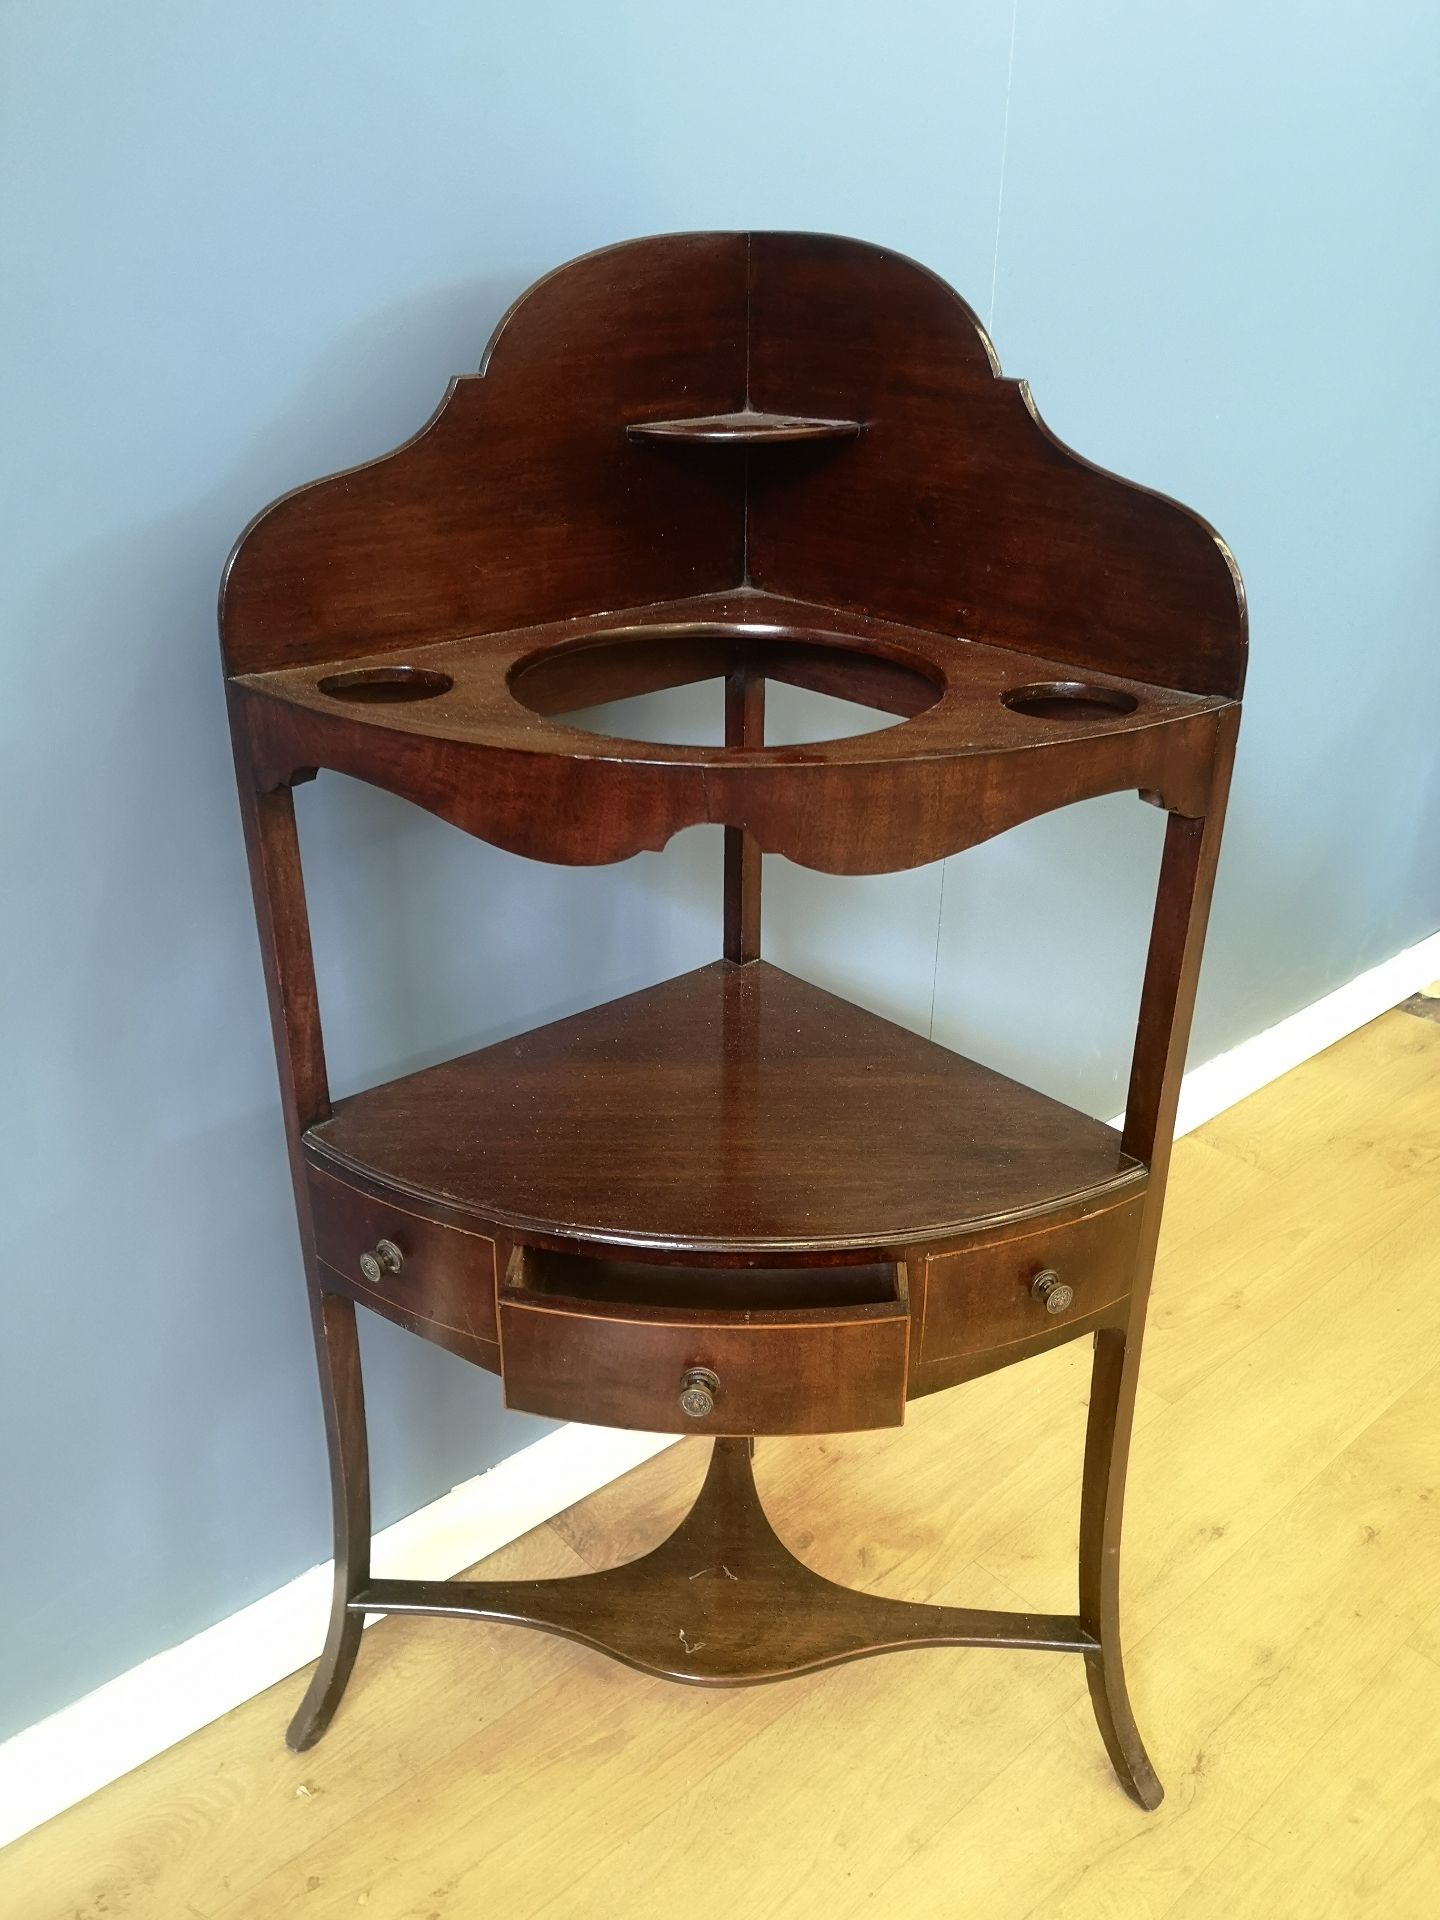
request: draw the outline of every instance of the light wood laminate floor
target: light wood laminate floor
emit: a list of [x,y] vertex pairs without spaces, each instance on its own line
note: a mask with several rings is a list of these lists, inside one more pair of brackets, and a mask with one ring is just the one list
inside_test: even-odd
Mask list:
[[[284,1682],[0,1854],[0,1912],[9,1920],[529,1919],[848,1920],[848,1916],[1152,1920],[1431,1920],[1440,1902],[1440,1022],[1397,1009],[1179,1144],[1141,1385],[1128,1511],[1124,1582],[1131,1693],[1168,1797],[1155,1816],[1139,1813],[1113,1782],[1072,1656],[937,1649],[874,1659],[791,1683],[727,1692],[671,1687],[539,1634],[460,1622],[391,1620],[367,1634],[351,1690],[326,1741],[298,1758],[281,1741],[304,1676]],[[890,1594],[987,1606],[1073,1607],[1077,1492],[1089,1349],[1081,1343],[914,1406],[903,1431],[760,1445],[757,1474],[780,1530],[818,1571]],[[708,1449],[687,1441],[496,1557],[507,1573],[564,1573],[632,1557],[667,1531],[697,1487]]]

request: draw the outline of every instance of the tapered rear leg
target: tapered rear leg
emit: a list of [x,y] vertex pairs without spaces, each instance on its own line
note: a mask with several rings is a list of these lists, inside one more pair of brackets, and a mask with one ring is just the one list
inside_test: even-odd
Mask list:
[[325,1733],[350,1677],[360,1642],[364,1615],[348,1611],[348,1602],[369,1581],[371,1533],[368,1452],[361,1369],[354,1303],[341,1296],[312,1289],[312,1308],[319,1375],[329,1451],[334,1522],[334,1585],[331,1616],[324,1650],[286,1735],[288,1745],[298,1753],[314,1745]]
[[1082,1490],[1079,1611],[1082,1624],[1100,1641],[1099,1650],[1085,1655],[1088,1685],[1100,1732],[1116,1774],[1129,1795],[1146,1811],[1156,1809],[1164,1793],[1136,1726],[1125,1681],[1119,1623],[1119,1557],[1124,1492],[1139,1359],[1139,1343],[1120,1329],[1105,1329],[1096,1335]]

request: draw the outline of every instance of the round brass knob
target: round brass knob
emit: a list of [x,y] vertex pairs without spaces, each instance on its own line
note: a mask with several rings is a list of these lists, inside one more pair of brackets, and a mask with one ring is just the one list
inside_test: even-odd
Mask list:
[[1030,1284],[1031,1297],[1043,1304],[1050,1315],[1058,1315],[1065,1312],[1073,1303],[1074,1295],[1072,1287],[1060,1280],[1058,1275],[1053,1269],[1045,1269],[1035,1275]]
[[691,1367],[682,1375],[679,1400],[681,1409],[687,1416],[697,1419],[706,1417],[713,1411],[720,1384],[719,1378],[712,1370],[702,1367]]
[[378,1286],[383,1283],[387,1275],[398,1272],[402,1265],[402,1253],[392,1240],[381,1238],[372,1250],[362,1253],[359,1259],[359,1266],[363,1277],[371,1285]]

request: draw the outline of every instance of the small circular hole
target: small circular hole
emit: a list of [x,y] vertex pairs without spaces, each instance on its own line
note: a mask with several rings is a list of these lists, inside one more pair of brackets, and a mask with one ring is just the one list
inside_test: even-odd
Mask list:
[[1075,681],[1055,681],[1010,689],[1001,696],[1003,704],[1015,711],[1037,718],[1077,721],[1110,718],[1118,714],[1129,714],[1136,710],[1138,702],[1134,696],[1119,689]]
[[442,672],[402,665],[351,670],[326,676],[318,682],[319,690],[330,697],[349,702],[383,702],[392,703],[423,700],[446,693],[453,685],[452,677]]

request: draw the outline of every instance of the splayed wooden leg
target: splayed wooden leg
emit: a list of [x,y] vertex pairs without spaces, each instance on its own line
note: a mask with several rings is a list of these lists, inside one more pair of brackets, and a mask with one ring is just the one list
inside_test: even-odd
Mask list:
[[1123,1499],[1138,1366],[1138,1344],[1120,1329],[1107,1329],[1096,1335],[1083,1481],[1080,1556],[1080,1620],[1098,1645],[1084,1655],[1090,1694],[1104,1744],[1118,1778],[1129,1795],[1146,1811],[1154,1810],[1163,1800],[1163,1789],[1147,1754],[1136,1725],[1126,1686],[1119,1628],[1119,1560]]
[[312,1290],[315,1342],[330,1461],[334,1527],[334,1585],[331,1614],[324,1650],[286,1736],[294,1751],[305,1751],[324,1735],[352,1673],[365,1617],[350,1606],[354,1595],[369,1581],[371,1533],[368,1452],[360,1358],[353,1302],[337,1295]]

